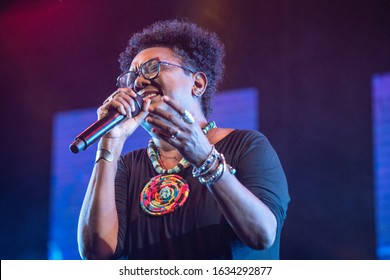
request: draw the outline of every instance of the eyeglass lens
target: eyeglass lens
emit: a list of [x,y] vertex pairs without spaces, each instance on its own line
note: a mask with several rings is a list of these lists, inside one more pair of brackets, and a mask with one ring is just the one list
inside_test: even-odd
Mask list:
[[156,78],[159,73],[160,69],[160,64],[158,60],[154,59],[148,61],[141,65],[139,71],[135,72],[134,71],[130,71],[121,75],[118,79],[118,86],[121,87],[125,87],[132,88],[138,75],[140,74],[146,79],[151,80],[155,78]]

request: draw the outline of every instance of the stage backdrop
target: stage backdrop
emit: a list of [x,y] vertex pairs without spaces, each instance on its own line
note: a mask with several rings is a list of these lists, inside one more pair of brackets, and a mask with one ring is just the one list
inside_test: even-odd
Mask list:
[[[57,113],[54,120],[53,136],[51,196],[48,255],[48,259],[80,259],[77,247],[77,228],[78,216],[94,163],[96,148],[96,143],[88,149],[77,154],[71,153],[68,147],[77,135],[96,120],[96,108],[90,108]],[[223,127],[258,130],[259,109],[259,102],[257,90],[253,88],[246,88],[217,94],[214,100],[214,110],[210,120],[215,120],[218,126]],[[141,127],[129,138],[124,148],[124,152],[146,147],[150,136]]]
[[372,98],[373,110],[373,133],[374,177],[376,206],[376,227],[377,249],[377,255],[378,259],[390,259],[390,73],[374,76],[372,84],[373,86]]

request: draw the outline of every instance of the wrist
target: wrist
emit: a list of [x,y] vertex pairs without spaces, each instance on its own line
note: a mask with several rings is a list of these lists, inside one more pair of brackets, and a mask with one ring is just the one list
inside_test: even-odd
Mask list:
[[196,168],[200,168],[209,158],[211,154],[215,151],[214,145],[208,145],[206,148],[202,149],[202,151],[198,153],[193,155],[194,157],[191,161],[192,166]]
[[210,187],[220,180],[226,170],[233,175],[237,172],[234,168],[227,164],[224,155],[215,150],[214,145],[208,157],[200,167],[193,167],[192,176],[198,178],[200,183],[206,185]]
[[216,150],[214,146],[215,145],[212,145],[211,150],[207,156],[201,163],[196,165],[194,163],[193,165],[193,169],[192,173],[193,177],[198,177],[203,175],[211,171],[213,168],[217,160],[219,154]]
[[112,162],[113,160],[113,154],[108,150],[104,148],[99,148],[96,153],[95,164],[101,160],[105,160],[107,162]]
[[103,137],[99,140],[98,147],[98,151],[101,150],[105,150],[112,154],[112,160],[115,160],[119,158],[122,152],[122,151],[125,141],[118,138],[115,138]]

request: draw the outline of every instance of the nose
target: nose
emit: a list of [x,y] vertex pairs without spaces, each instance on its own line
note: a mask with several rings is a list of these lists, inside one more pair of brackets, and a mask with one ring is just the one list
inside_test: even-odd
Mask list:
[[136,94],[137,93],[148,85],[150,85],[150,81],[149,80],[144,78],[143,75],[138,75],[134,82],[133,90]]

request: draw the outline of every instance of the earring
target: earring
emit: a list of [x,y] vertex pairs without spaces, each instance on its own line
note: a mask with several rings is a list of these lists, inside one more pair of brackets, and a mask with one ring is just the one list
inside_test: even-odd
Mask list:
[[202,96],[203,92],[202,91],[198,89],[194,86],[193,89],[193,94],[198,98],[200,98]]

